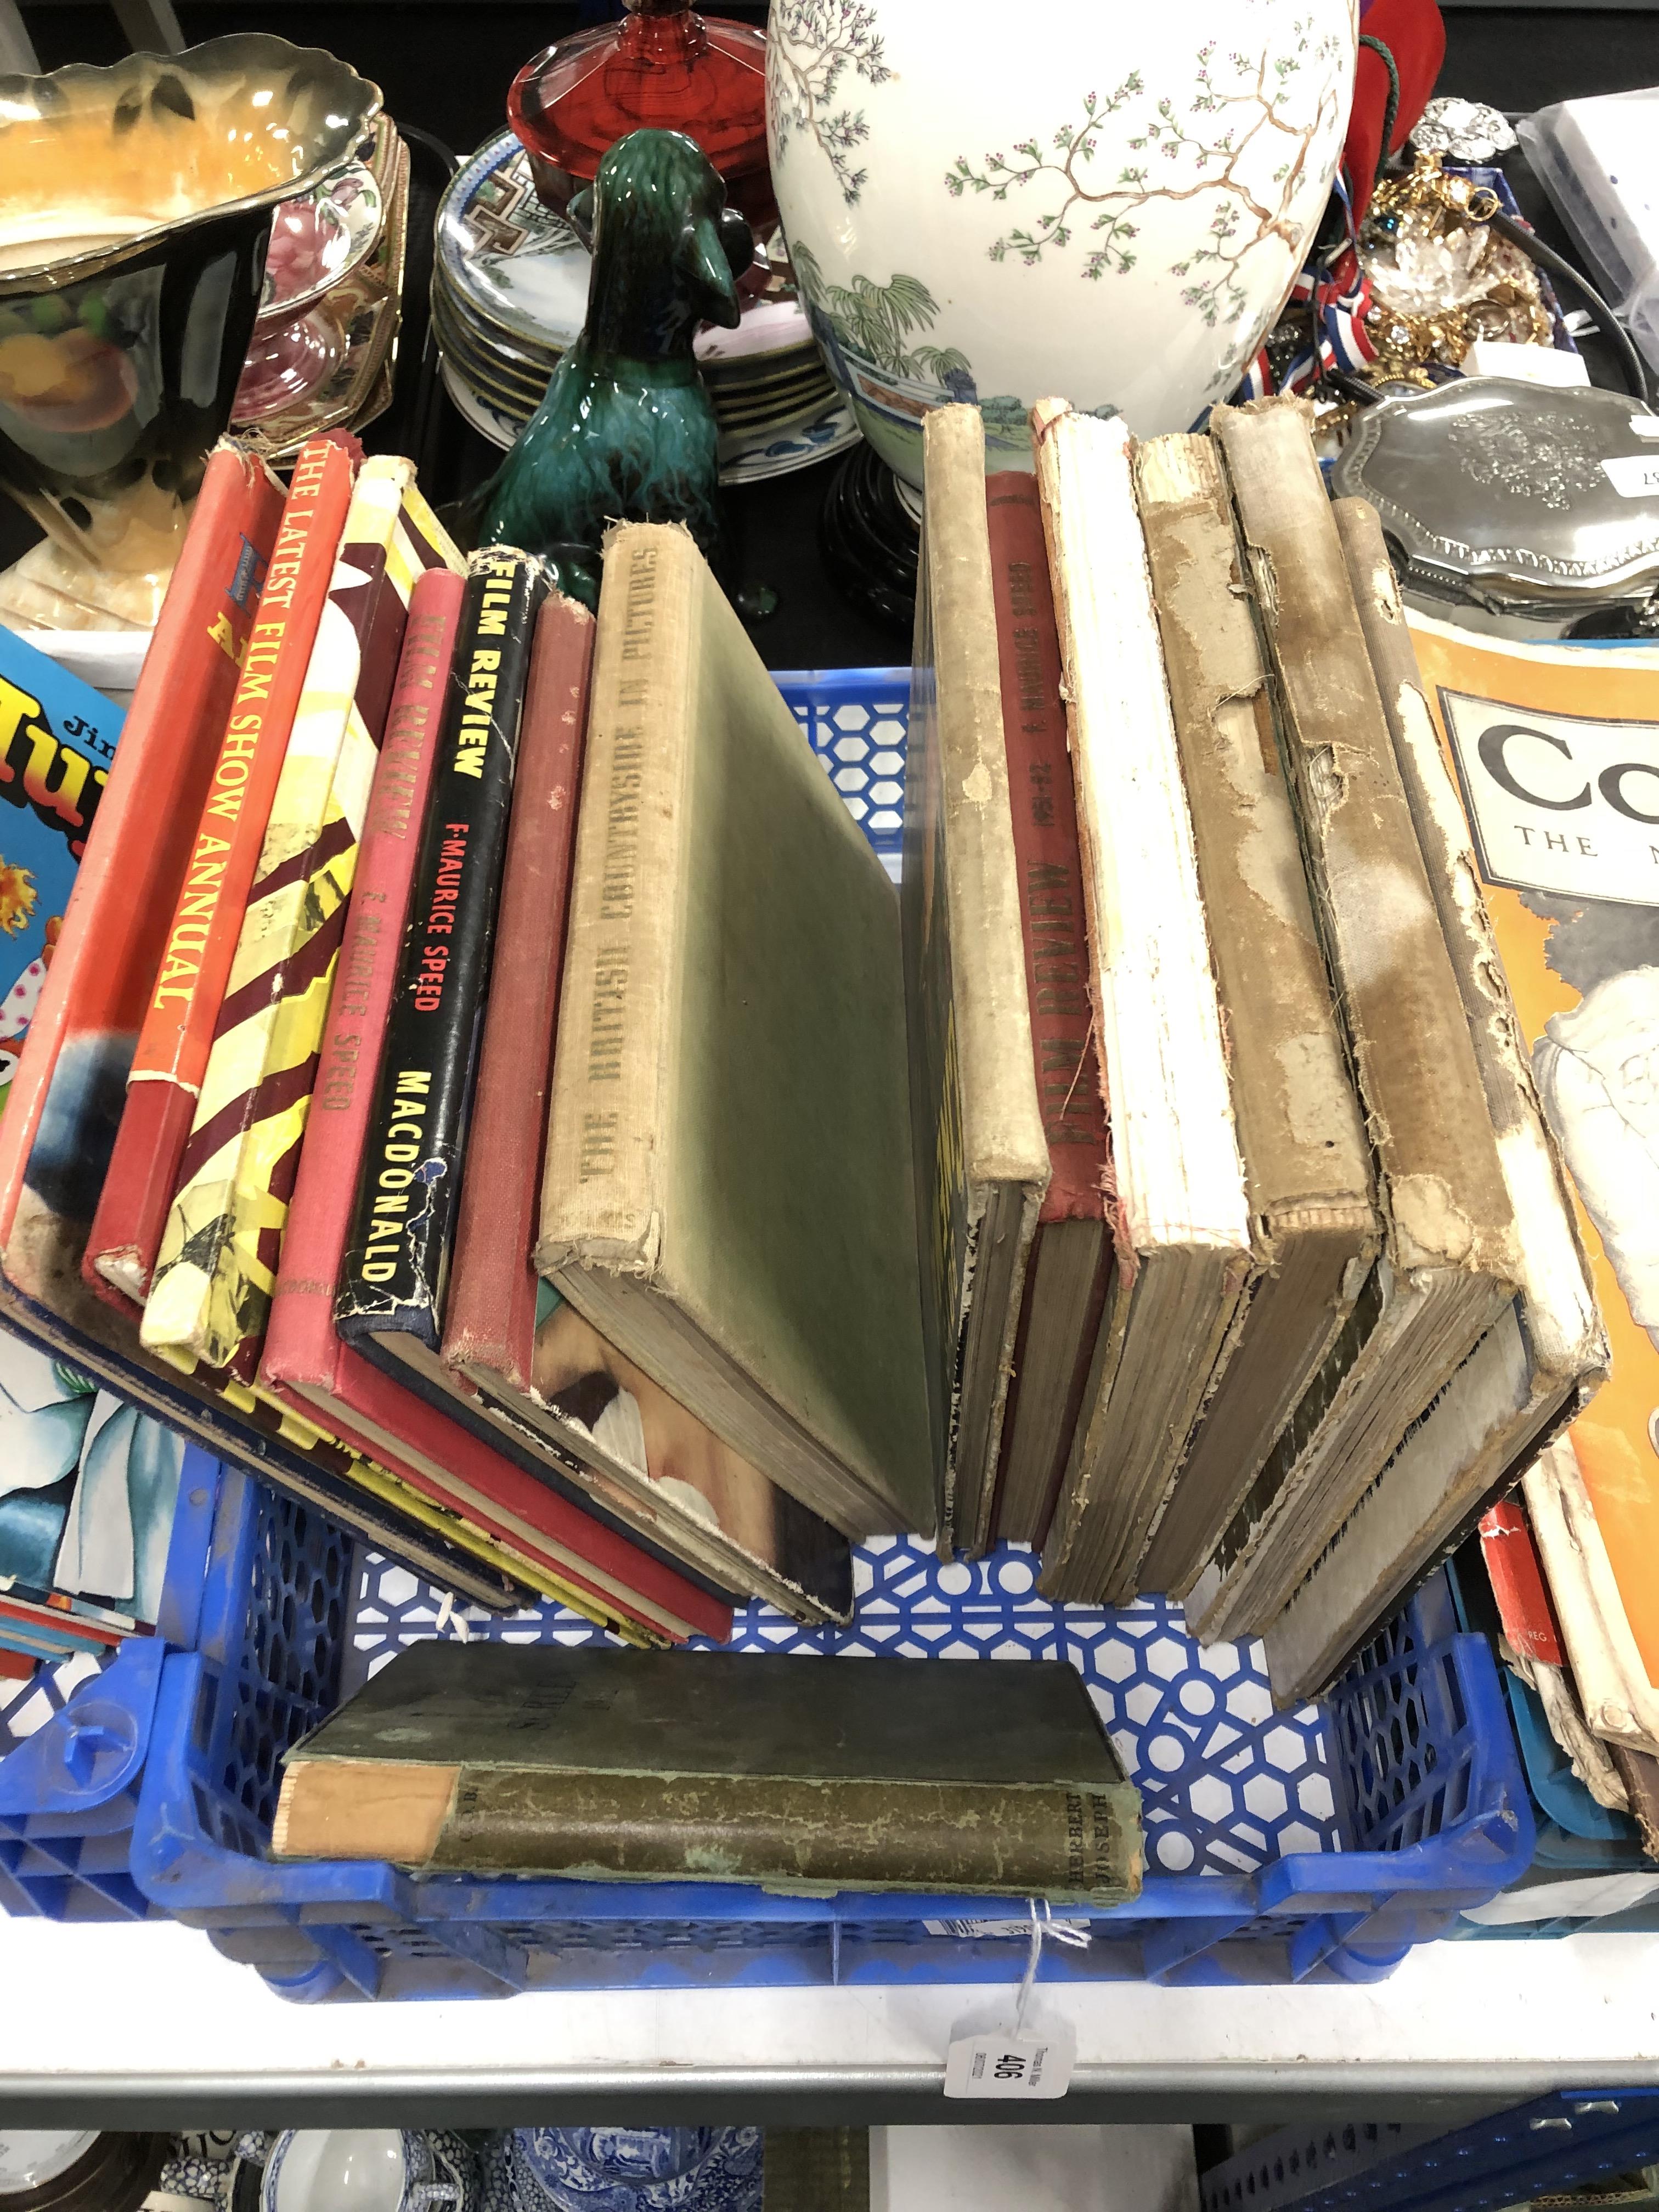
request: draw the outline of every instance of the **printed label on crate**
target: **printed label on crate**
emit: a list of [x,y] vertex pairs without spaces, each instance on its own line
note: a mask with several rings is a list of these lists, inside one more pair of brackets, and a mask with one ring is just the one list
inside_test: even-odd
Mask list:
[[[927,1919],[922,1923],[927,1934],[969,1939],[1030,1937],[1032,1923],[1029,1917],[1023,1919]],[[1042,1922],[1046,1934],[1059,1929],[1087,1929],[1091,1924],[1086,1918],[1069,1918],[1055,1916]]]
[[979,2100],[1044,2101],[1062,2098],[1068,2087],[1075,2057],[1075,2036],[1063,2024],[1041,2033],[1030,2026],[1021,2033],[985,2033],[954,2038],[948,2048],[944,2088],[945,2098]]

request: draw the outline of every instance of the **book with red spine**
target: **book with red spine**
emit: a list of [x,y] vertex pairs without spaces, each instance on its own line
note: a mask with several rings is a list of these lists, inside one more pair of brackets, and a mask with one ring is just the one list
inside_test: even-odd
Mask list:
[[273,1387],[299,1373],[321,1373],[318,1350],[333,1339],[332,1312],[342,1243],[349,1221],[395,976],[414,864],[434,769],[447,679],[459,629],[464,578],[436,568],[416,581],[358,854],[357,867],[313,1094],[313,1105],[290,1202],[258,1380]]
[[[0,1123],[0,1243],[11,1271],[13,1233],[22,1211],[25,1247],[36,1249],[52,1232],[46,1215],[85,1231],[110,1155],[133,1048],[155,977],[231,702],[283,511],[283,486],[265,464],[227,441],[210,457],[194,514],[123,726],[123,733]],[[46,1097],[61,1066],[68,1085],[49,1145],[28,1177]],[[26,1290],[40,1287],[12,1272]]]
[[1064,697],[1060,651],[1036,478],[1012,471],[990,475],[986,486],[1006,752],[1036,1079],[1051,1169],[1027,1271],[1004,1426],[996,1510],[997,1540],[1043,1544],[1085,1397],[1115,1257],[1103,1194],[1109,1168],[1109,1143],[1091,1008],[1083,875]]
[[356,441],[333,434],[308,441],[298,457],[267,572],[258,617],[248,636],[240,675],[130,1071],[125,1109],[82,1265],[88,1285],[115,1302],[142,1304],[149,1286],[190,1127],[292,722],[333,571],[359,454]]
[[1479,1522],[1481,1551],[1506,1639],[1519,1656],[1559,1668],[1566,1665],[1559,1626],[1523,1503],[1518,1498],[1498,1502]]
[[538,1231],[540,1182],[555,1023],[561,981],[595,632],[588,611],[556,594],[540,612],[525,707],[517,783],[497,924],[496,976],[486,1011],[469,1141],[469,1160],[480,1165],[464,1177],[441,1347],[445,1362],[459,1372],[479,1362],[520,1392],[531,1387],[539,1279],[531,1257]]
[[299,1412],[500,1537],[538,1557],[658,1634],[726,1637],[731,1607],[550,1484],[549,1468],[533,1471],[339,1342],[333,1319],[335,1289],[350,1221],[441,725],[446,681],[458,631],[464,583],[447,571],[432,571],[416,584],[408,630],[360,850],[357,874],[316,1082],[313,1109],[295,1188],[259,1374],[260,1393]]

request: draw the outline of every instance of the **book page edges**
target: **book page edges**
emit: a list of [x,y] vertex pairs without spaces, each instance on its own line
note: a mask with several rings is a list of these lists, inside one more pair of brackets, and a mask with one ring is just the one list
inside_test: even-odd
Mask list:
[[983,1237],[988,1224],[994,1242],[998,1231],[1012,1240],[1006,1291],[1000,1305],[999,1339],[988,1351],[976,1325],[988,1321],[988,1302],[975,1298],[969,1317],[969,1344],[962,1365],[964,1382],[973,1366],[988,1356],[995,1361],[975,1479],[977,1488],[971,1528],[960,1526],[965,1483],[959,1463],[951,1469],[951,1514],[941,1516],[939,1533],[942,1542],[948,1534],[971,1557],[981,1557],[990,1547],[1003,1435],[1026,1282],[1042,1194],[1034,1183],[1021,1184],[1012,1178],[969,1189],[969,1218],[978,1224],[981,1241],[977,1255],[979,1279],[986,1273]]
[[423,1863],[432,1857],[453,1808],[462,1767],[306,1758],[290,1753],[273,1824],[270,1849],[276,1858],[384,1858],[396,1864]]
[[1447,1523],[1447,1499],[1465,1495],[1483,1505],[1551,1413],[1532,1389],[1524,1335],[1511,1313],[1486,1334],[1445,1395],[1412,1429],[1263,1634],[1274,1699],[1285,1704],[1323,1692],[1356,1644],[1397,1607],[1455,1533]]
[[[875,1534],[911,1534],[894,1484],[880,1468],[852,1466],[769,1395],[726,1350],[694,1290],[672,1283],[660,1271],[647,1284],[639,1271],[571,1264],[550,1273],[556,1288],[597,1331],[654,1380],[718,1437],[801,1504],[855,1542]],[[933,1488],[930,1468],[925,1487]]]

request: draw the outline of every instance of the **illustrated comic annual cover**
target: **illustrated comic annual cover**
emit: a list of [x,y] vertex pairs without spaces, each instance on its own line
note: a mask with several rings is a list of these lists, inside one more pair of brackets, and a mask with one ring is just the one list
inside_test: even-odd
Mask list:
[[0,625],[0,1114],[63,924],[66,905],[123,725],[123,710]]
[[1613,1354],[1612,1376],[1571,1430],[1571,1454],[1590,1500],[1649,1682],[1659,1682],[1659,1578],[1652,1571],[1659,1531],[1659,651],[1511,644],[1413,615],[1410,619],[1420,674],[1464,803],[1482,886],[1530,1057],[1540,1102],[1577,1187],[1582,1230]]

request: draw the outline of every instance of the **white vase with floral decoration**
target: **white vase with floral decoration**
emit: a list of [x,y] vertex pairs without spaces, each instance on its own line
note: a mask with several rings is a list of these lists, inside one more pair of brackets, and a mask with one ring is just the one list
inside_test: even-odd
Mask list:
[[1024,412],[1037,397],[1058,393],[1083,409],[1119,409],[1138,436],[1188,428],[1230,392],[1285,303],[1326,204],[1346,129],[1358,41],[1354,0],[1165,0],[1136,7],[1115,0],[1044,0],[1029,16],[979,0],[771,0],[768,100],[772,172],[792,258],[820,342],[868,440],[906,481],[921,483],[921,415],[951,398],[976,400],[985,414],[990,466],[1030,465]]

